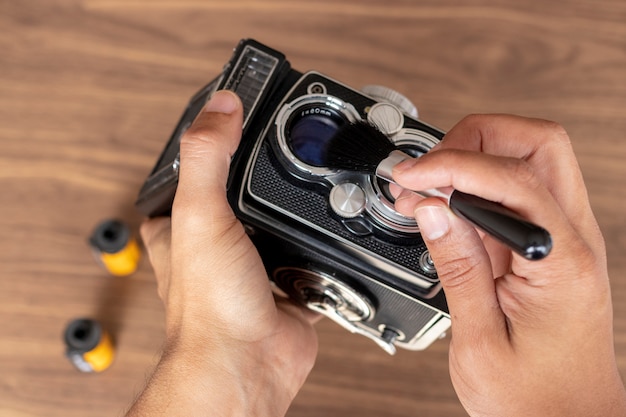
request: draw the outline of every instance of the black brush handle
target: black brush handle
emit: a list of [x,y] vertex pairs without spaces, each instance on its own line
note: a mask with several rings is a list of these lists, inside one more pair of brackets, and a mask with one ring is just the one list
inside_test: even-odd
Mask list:
[[449,197],[449,206],[453,212],[469,221],[506,245],[517,253],[530,260],[540,260],[547,256],[552,248],[552,240],[548,231],[523,219],[512,211],[497,203],[472,195],[455,190]]

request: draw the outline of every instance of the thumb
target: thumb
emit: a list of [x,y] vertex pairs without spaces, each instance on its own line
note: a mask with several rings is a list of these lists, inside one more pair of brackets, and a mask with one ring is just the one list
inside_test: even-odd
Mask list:
[[230,91],[223,90],[215,93],[180,140],[180,164],[179,181],[173,207],[173,223],[183,218],[193,221],[210,215],[216,221],[234,217],[226,199],[226,186],[231,159],[240,141],[242,132],[243,106],[237,95]]
[[415,217],[419,225],[422,236],[429,250],[445,293],[452,321],[452,333],[457,342],[472,345],[483,339],[506,334],[506,322],[498,303],[490,260],[482,241],[476,230],[465,221],[453,214],[444,202],[438,199],[430,198],[418,203],[415,210]]

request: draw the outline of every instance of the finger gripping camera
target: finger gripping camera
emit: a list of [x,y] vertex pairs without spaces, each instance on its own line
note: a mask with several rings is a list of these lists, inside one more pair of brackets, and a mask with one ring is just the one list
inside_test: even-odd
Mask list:
[[178,180],[180,138],[215,91],[228,88],[238,94],[244,104],[244,120],[242,141],[232,160],[227,189],[229,203],[259,252],[276,292],[328,317],[350,331],[371,338],[389,353],[395,353],[395,345],[410,350],[425,349],[451,326],[447,304],[433,264],[414,220],[396,212],[388,184],[372,175],[331,169],[326,166],[326,145],[342,124],[366,120],[376,125],[404,151],[416,157],[428,152],[443,136],[443,132],[418,120],[416,108],[402,95],[378,86],[368,86],[360,92],[315,71],[303,73],[293,70],[283,54],[253,40],[242,40],[222,73],[192,97],[161,156],[140,191],[136,205],[140,211],[151,217],[170,214]]

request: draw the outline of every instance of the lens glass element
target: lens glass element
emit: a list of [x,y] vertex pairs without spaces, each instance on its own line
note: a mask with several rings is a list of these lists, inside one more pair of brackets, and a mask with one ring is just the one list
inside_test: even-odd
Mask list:
[[320,111],[319,108],[312,108],[307,111],[303,111],[300,117],[293,119],[288,133],[291,151],[301,161],[307,164],[318,167],[326,167],[326,149],[329,142],[336,132],[344,120],[340,117],[327,110]]

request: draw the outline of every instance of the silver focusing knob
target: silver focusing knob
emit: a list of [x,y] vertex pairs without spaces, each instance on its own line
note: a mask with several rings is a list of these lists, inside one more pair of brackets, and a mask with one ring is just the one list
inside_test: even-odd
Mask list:
[[362,213],[366,205],[366,195],[362,188],[353,183],[343,183],[335,186],[332,189],[329,196],[329,200],[330,206],[335,213],[344,218],[353,218]]
[[376,85],[367,85],[360,90],[367,95],[377,100],[393,104],[397,106],[405,113],[418,119],[418,111],[416,107],[407,97],[396,91],[387,87]]

